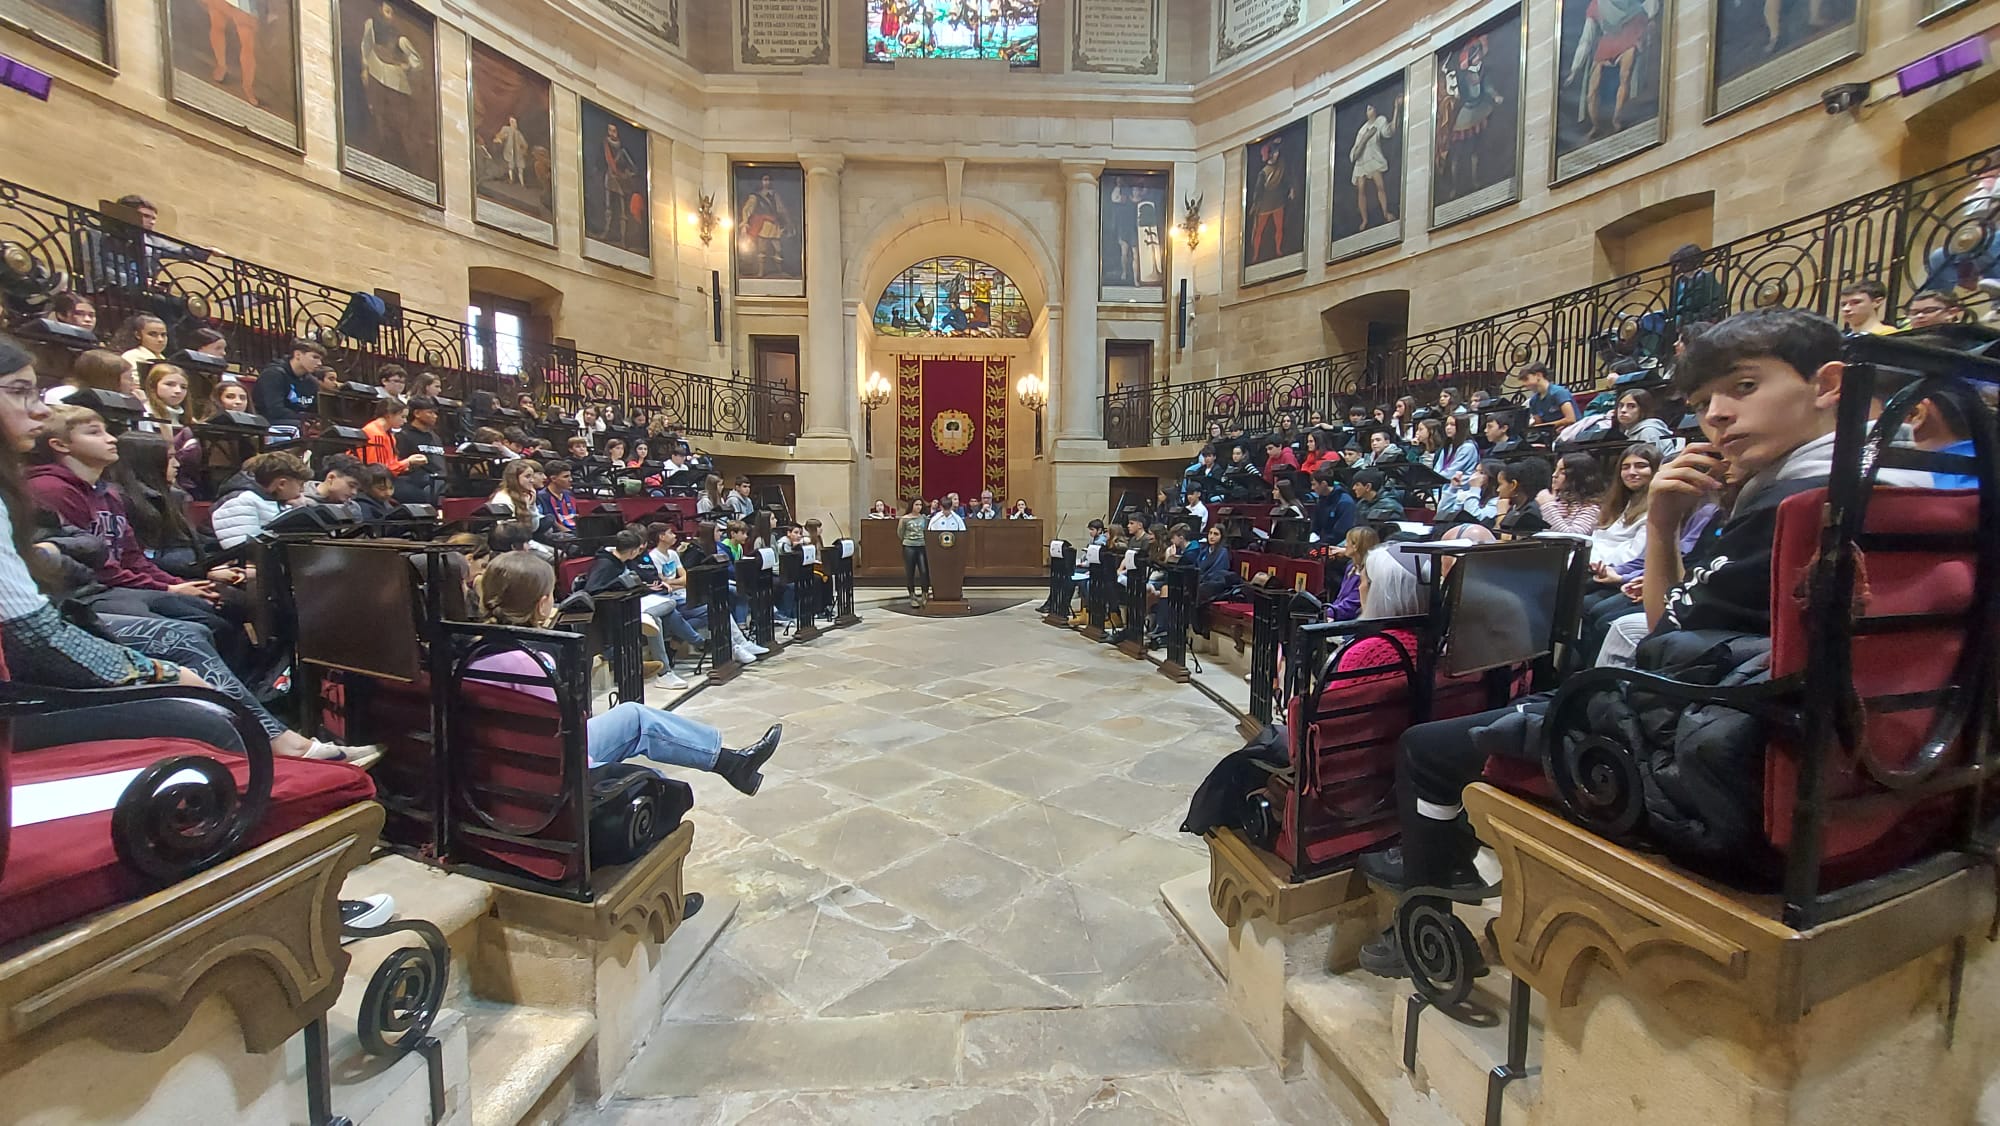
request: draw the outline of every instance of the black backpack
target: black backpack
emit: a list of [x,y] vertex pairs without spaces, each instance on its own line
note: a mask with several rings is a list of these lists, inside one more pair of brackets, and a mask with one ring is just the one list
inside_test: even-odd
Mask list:
[[692,788],[685,782],[665,777],[645,766],[615,763],[590,768],[589,845],[593,867],[623,864],[638,859],[677,827],[693,804]]

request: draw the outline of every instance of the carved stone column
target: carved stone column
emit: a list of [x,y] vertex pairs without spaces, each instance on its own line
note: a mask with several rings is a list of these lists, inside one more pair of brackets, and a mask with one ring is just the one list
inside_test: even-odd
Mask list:
[[848,400],[854,397],[843,338],[840,178],[842,156],[802,156],[806,176],[805,189],[807,338],[804,359],[806,399],[805,438],[847,438]]
[[1060,404],[1056,435],[1058,442],[1102,442],[1103,434],[1098,400],[1103,388],[1101,350],[1098,339],[1097,299],[1099,279],[1099,212],[1098,175],[1103,166],[1101,162],[1065,161],[1060,165],[1065,185],[1064,261]]

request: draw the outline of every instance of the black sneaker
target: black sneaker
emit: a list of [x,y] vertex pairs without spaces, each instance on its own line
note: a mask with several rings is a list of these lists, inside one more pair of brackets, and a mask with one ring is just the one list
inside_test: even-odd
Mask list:
[[1376,938],[1362,947],[1359,952],[1359,965],[1366,971],[1377,976],[1392,979],[1404,979],[1411,975],[1393,925]]

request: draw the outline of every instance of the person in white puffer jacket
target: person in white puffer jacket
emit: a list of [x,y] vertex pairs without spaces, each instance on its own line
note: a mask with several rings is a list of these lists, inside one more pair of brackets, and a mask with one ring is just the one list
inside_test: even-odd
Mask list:
[[278,452],[255,455],[244,464],[256,485],[231,495],[219,503],[211,513],[211,525],[221,548],[227,551],[254,536],[286,509],[302,499],[309,473],[301,461],[293,454]]

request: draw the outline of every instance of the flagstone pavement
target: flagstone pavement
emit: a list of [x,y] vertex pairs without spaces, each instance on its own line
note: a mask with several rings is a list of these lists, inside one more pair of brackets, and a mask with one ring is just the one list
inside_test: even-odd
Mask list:
[[695,843],[686,871],[688,889],[740,899],[739,911],[678,991],[610,1101],[572,1114],[571,1126],[669,1124],[1147,1124],[1340,1123],[1308,1081],[1287,1083],[1226,1005],[1223,983],[1158,902],[1161,882],[1206,868],[1200,842],[1177,832],[1191,792],[1217,758],[1240,745],[1229,717],[1203,696],[1108,648],[1040,624],[1027,597],[1016,608],[967,620],[920,619],[864,609],[864,623],[793,648],[728,685],[702,692],[678,710],[719,725],[731,744],[753,738],[773,719],[785,723],[784,741],[756,798],[743,798],[711,775],[696,776]]

